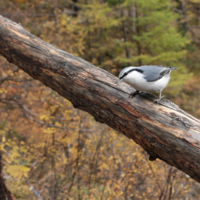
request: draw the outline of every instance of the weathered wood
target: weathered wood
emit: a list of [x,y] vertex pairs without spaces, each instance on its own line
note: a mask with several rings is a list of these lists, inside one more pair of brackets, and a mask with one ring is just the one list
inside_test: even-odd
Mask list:
[[128,137],[132,139],[146,150],[150,156],[150,160],[154,160],[158,158],[179,169],[186,173],[200,183],[200,121],[182,110],[179,107],[167,100],[162,101],[158,104],[153,103],[154,95],[142,93],[129,100],[129,94],[134,90],[124,82],[114,86],[114,81],[116,81],[116,77],[104,70],[96,67],[82,59],[74,56],[56,48],[26,31],[19,25],[5,18],[0,17],[0,53],[10,62],[15,64],[30,75],[56,91],[62,96],[71,101],[74,106],[91,114],[97,121],[108,124],[111,127],[121,132]]

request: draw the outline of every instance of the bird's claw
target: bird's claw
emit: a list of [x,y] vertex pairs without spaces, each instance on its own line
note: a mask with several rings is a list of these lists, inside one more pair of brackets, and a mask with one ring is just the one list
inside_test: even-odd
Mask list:
[[132,98],[136,96],[139,92],[140,91],[134,91],[136,92],[132,92],[129,96],[129,98]]
[[165,96],[164,94],[163,96],[158,99],[156,99],[152,102],[156,103],[160,102]]

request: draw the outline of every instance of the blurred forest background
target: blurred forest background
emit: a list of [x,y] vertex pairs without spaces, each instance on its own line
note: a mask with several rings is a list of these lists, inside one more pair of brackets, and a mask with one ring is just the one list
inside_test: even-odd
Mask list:
[[[38,81],[34,80],[17,67],[9,63],[1,55],[0,60],[0,130],[1,150],[3,157],[3,172],[6,184],[15,199],[44,200],[76,199],[81,200],[88,199],[103,200],[107,199],[118,200],[173,200],[177,199],[184,200],[200,200],[200,184],[194,181],[190,177],[174,168],[158,160],[149,163],[147,153],[139,146],[121,134],[102,124],[95,122],[93,117],[84,112],[73,108],[70,102],[61,97],[57,93],[46,87]],[[173,66],[179,68],[172,75],[170,83],[164,92],[167,97],[183,109],[196,117],[200,119],[200,0],[0,0],[0,14],[20,24],[33,34],[53,45],[88,61],[117,75],[121,69],[127,66],[135,66],[150,64]]]

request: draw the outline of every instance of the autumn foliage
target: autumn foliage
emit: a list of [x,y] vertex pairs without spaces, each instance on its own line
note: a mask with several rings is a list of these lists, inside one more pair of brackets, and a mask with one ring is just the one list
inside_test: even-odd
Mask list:
[[[162,200],[171,199],[200,199],[199,184],[183,173],[172,167],[158,160],[154,162],[148,161],[148,154],[131,140],[113,130],[109,127],[98,123],[89,115],[79,110],[73,108],[70,102],[61,97],[55,92],[30,77],[22,71],[18,67],[8,63],[4,58],[0,56],[0,133],[3,168],[3,174],[7,187],[12,194],[13,199],[80,199],[114,199],[158,199]],[[200,9],[200,0],[169,0],[165,1],[155,0],[135,0],[77,1],[63,1],[14,0],[0,2],[1,14],[21,24],[32,33],[46,41],[58,47],[82,58],[117,75],[120,70],[128,65],[159,64],[178,67],[169,86],[165,91],[168,97],[187,111],[200,118],[199,64],[200,40],[199,35],[200,31],[198,14]]]

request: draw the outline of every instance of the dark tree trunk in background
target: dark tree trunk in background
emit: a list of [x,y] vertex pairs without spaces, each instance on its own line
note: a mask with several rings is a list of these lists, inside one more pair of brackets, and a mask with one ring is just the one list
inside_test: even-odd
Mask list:
[[154,95],[141,93],[132,99],[129,99],[129,94],[134,91],[131,87],[124,83],[120,83],[119,85],[115,85],[116,77],[104,70],[96,67],[82,59],[74,56],[56,48],[26,31],[19,25],[3,17],[0,17],[0,53],[10,62],[16,65],[33,77],[59,93],[62,96],[69,100],[74,106],[91,114],[98,121],[106,124],[122,133],[127,137],[132,139],[146,150],[150,156],[150,160],[160,159],[184,172],[200,183],[200,121],[182,110],[176,105],[167,100],[164,100],[157,104],[153,103]]
[[2,157],[0,153],[0,200],[12,200],[11,194],[10,192],[6,187],[4,180],[2,176]]

